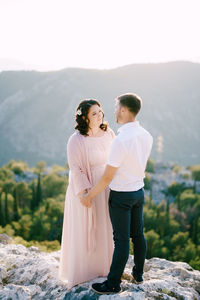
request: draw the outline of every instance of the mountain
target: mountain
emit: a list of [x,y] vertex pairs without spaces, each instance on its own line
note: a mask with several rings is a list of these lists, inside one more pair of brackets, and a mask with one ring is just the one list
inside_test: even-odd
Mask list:
[[[91,284],[95,282],[102,282],[106,278],[98,278],[76,286],[69,291],[63,282],[59,281],[57,277],[60,257],[60,251],[48,253],[42,252],[36,247],[27,248],[21,245],[7,244],[9,236],[0,235],[0,261],[1,265],[0,270],[0,300],[19,299],[33,299],[41,300],[45,299],[58,300],[68,300],[89,299],[94,300],[101,299],[113,299],[117,300],[124,299],[176,299],[189,300],[193,299],[200,300],[200,272],[191,268],[187,263],[181,262],[174,262],[158,258],[153,258],[145,260],[144,273],[144,280],[143,284],[138,285],[131,283],[131,273],[133,265],[133,257],[131,254],[127,263],[124,275],[124,279],[121,284],[122,290],[121,294],[99,296],[91,290]],[[1,242],[2,236],[5,242]]]
[[[66,164],[66,144],[69,137],[74,131],[74,115],[76,106],[83,98],[97,98],[102,104],[106,118],[112,128],[116,131],[118,126],[114,122],[114,97],[126,92],[135,92],[143,98],[143,107],[138,117],[139,122],[154,136],[154,143],[151,158],[166,161],[171,161],[185,166],[200,163],[200,64],[185,62],[173,62],[159,64],[135,64],[109,70],[99,70],[70,68],[52,72],[20,71],[4,71],[0,73],[0,165],[7,163],[11,159],[21,159],[33,165],[40,160],[44,160],[49,164]],[[163,151],[160,156],[157,152],[158,135],[163,137]]]

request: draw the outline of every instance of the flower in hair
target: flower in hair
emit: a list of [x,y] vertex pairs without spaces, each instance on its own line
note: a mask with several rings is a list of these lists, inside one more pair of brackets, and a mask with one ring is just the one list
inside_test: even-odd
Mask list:
[[80,115],[78,116],[82,115],[82,113],[80,109],[77,110],[77,115]]

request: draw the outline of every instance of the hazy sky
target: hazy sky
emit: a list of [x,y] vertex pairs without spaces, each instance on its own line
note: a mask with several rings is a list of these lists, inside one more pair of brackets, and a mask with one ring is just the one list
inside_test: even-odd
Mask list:
[[0,0],[0,59],[4,58],[15,59],[34,66],[42,70],[59,69],[67,67],[106,68],[111,68],[133,63],[152,62],[162,62],[174,60],[187,60],[200,62],[200,0],[82,0]]

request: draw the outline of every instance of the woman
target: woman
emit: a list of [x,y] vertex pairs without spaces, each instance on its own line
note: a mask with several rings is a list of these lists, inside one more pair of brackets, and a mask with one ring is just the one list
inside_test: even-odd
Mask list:
[[108,189],[99,194],[94,200],[91,208],[86,208],[81,204],[79,196],[88,192],[89,189],[94,186],[103,174],[108,157],[110,145],[114,136],[113,132],[104,121],[104,114],[98,100],[84,100],[79,105],[76,111],[76,131],[69,139],[67,146],[67,153],[70,172],[69,175],[69,183],[66,194],[61,249],[61,255],[59,271],[59,278],[67,283],[69,289],[75,285],[90,280],[99,276],[107,276],[111,262],[113,251],[113,246],[112,229],[109,216],[108,207]]

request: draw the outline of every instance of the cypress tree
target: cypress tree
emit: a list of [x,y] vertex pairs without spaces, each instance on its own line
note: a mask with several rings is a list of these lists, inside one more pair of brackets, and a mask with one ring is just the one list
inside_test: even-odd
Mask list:
[[5,212],[5,224],[8,224],[10,220],[9,219],[8,206],[7,191],[5,191],[5,204],[4,208]]
[[166,219],[168,226],[169,224],[169,212],[170,204],[169,197],[167,197],[166,211]]
[[176,198],[177,202],[177,206],[179,211],[181,211],[181,207],[180,194],[178,194]]
[[199,217],[196,213],[196,215],[193,222],[193,227],[192,225],[193,229],[192,234],[192,239],[195,245],[199,244],[198,243],[198,221]]
[[36,194],[36,201],[38,207],[39,205],[42,201],[42,194],[41,181],[41,177],[39,172],[38,177],[37,185]]
[[13,210],[14,214],[13,212],[13,217],[14,221],[18,221],[19,219],[18,206],[17,191],[17,187],[15,187],[13,193],[14,200],[13,203]]
[[149,196],[150,202],[150,206],[152,204],[152,200],[153,196],[152,198],[153,194],[153,181],[151,181],[150,184],[150,190],[149,188],[150,192]]
[[8,180],[4,182],[3,186],[3,190],[5,194],[5,203],[4,207],[5,215],[4,213],[5,219],[5,224],[8,224],[10,221],[8,207],[8,193],[12,193],[12,192],[14,185],[14,181],[9,179]]
[[2,195],[0,191],[0,225],[3,226],[5,225],[4,216],[3,209],[2,205],[1,196]]
[[36,197],[35,184],[36,183],[32,182],[31,187],[32,193],[32,197],[30,205],[31,212],[33,213],[37,205],[36,200],[37,200]]

